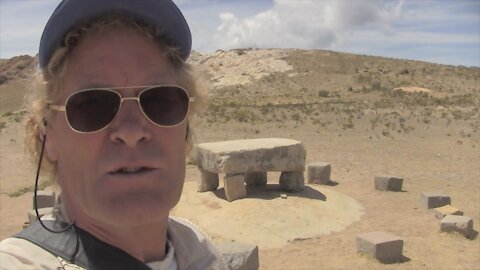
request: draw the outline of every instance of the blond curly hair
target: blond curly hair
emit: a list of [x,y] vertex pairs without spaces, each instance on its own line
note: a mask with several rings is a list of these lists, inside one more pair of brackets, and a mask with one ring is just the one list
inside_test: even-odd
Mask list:
[[[32,158],[34,162],[38,162],[45,132],[45,123],[47,123],[51,113],[48,106],[57,99],[62,89],[61,82],[68,65],[68,57],[82,39],[89,34],[102,32],[110,29],[121,28],[135,29],[150,39],[158,44],[160,50],[164,52],[173,65],[174,69],[179,85],[186,89],[190,96],[195,98],[195,102],[191,104],[190,112],[187,118],[189,128],[186,143],[186,156],[191,150],[194,143],[194,131],[190,123],[199,110],[205,107],[208,97],[208,90],[209,86],[202,72],[196,67],[183,61],[181,57],[178,49],[170,45],[162,33],[162,29],[156,29],[151,26],[126,16],[116,14],[112,14],[90,22],[71,31],[67,34],[62,45],[57,48],[50,59],[47,65],[36,73],[33,78],[32,89],[27,99],[28,105],[28,111],[26,121],[26,137],[25,141],[26,149]],[[56,164],[45,155],[45,159],[42,163],[42,168],[49,173],[54,173]]]

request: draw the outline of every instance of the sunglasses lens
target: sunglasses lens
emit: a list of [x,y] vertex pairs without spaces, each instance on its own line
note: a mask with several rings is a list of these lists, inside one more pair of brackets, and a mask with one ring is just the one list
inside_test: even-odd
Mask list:
[[173,126],[179,124],[185,119],[188,112],[189,100],[188,94],[181,88],[173,86],[162,86],[160,87],[156,87],[146,90],[141,94],[140,99],[141,106],[146,116],[153,122],[162,126]]
[[120,103],[120,97],[115,92],[103,90],[89,90],[87,91],[82,91],[75,94],[70,97],[67,103],[66,108],[67,117],[71,127],[80,132],[91,132],[99,130],[107,126],[116,116]]

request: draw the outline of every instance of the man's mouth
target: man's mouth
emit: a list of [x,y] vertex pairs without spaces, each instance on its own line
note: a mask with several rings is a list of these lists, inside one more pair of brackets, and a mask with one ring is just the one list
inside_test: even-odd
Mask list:
[[119,169],[110,173],[110,174],[117,175],[122,175],[135,174],[139,174],[151,171],[155,170],[153,169],[155,168],[143,167],[123,167]]

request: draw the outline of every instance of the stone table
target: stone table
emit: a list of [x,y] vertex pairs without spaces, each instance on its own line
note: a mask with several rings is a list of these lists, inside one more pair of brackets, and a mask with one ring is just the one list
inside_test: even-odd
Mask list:
[[279,138],[263,138],[259,139],[252,139],[216,142],[199,144],[195,146],[195,160],[202,175],[198,185],[198,192],[212,191],[217,189],[219,185],[219,173],[225,174],[224,183],[226,197],[229,202],[246,196],[246,189],[244,183],[258,185],[263,185],[267,183],[267,171],[280,171],[281,175],[279,181],[280,187],[284,190],[290,192],[296,192],[304,189],[304,181],[303,172],[305,169],[306,150],[302,143],[296,140]]

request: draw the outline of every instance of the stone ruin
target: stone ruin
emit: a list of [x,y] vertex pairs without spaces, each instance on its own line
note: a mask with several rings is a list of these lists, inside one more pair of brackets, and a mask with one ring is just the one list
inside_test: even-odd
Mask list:
[[201,173],[201,178],[198,185],[198,192],[203,192],[216,190],[219,185],[219,174],[225,174],[224,180],[225,196],[228,201],[232,201],[238,199],[246,197],[246,189],[244,183],[248,185],[265,185],[267,182],[267,172],[272,171],[277,171],[282,172],[279,181],[281,189],[290,192],[297,192],[304,189],[304,178],[303,173],[305,169],[306,149],[300,141],[290,139],[274,138],[264,138],[262,139],[254,139],[226,141],[199,144],[195,146],[196,155],[195,160]]
[[451,200],[450,196],[435,192],[423,192],[421,196],[421,202],[424,208],[430,209],[434,210],[435,217],[440,220],[440,231],[449,233],[450,232],[456,232],[463,235],[467,238],[473,238],[476,233],[473,228],[473,219],[467,216],[463,216],[464,212],[451,205]]
[[381,231],[364,233],[357,236],[357,252],[368,255],[374,258],[383,263],[392,263],[401,262],[403,259],[402,251],[403,253],[403,240],[397,236],[393,235],[393,234]]

